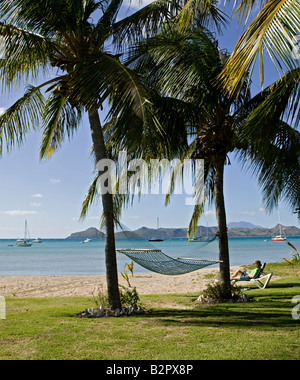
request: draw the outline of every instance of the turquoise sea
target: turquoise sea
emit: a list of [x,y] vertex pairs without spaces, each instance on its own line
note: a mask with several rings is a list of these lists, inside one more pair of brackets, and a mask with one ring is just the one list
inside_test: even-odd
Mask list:
[[[55,239],[45,239],[42,244],[34,244],[30,247],[17,247],[14,240],[4,240],[0,241],[0,276],[29,275],[39,276],[58,275],[88,275],[105,274],[104,249],[104,240],[95,240],[84,244],[79,240]],[[254,237],[250,238],[229,238],[230,256],[230,265],[244,265],[251,264],[257,259],[263,262],[274,262],[283,261],[283,257],[290,258],[292,249],[284,242],[272,242],[270,237]],[[149,242],[140,238],[139,240],[117,240],[117,247],[147,248],[154,247],[160,249],[168,255],[175,258],[180,257],[201,258],[218,260],[218,244],[217,240],[203,247],[201,243],[187,243],[186,239],[166,239],[162,242]],[[132,261],[119,252],[117,256],[119,273],[124,271],[124,265]],[[300,237],[289,237],[288,239],[300,252]],[[135,273],[143,273],[148,271],[135,263],[134,269]]]

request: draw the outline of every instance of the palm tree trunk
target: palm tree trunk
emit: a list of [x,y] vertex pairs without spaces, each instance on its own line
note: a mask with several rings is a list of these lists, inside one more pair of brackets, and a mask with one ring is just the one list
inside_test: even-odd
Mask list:
[[225,207],[224,194],[224,173],[225,159],[223,158],[217,161],[215,165],[215,174],[214,191],[215,203],[216,215],[218,226],[219,252],[219,260],[223,262],[220,263],[220,281],[222,288],[223,297],[226,299],[230,299],[232,297],[231,294],[230,269],[229,256],[228,239]]
[[[106,268],[106,275],[108,298],[109,303],[112,309],[116,309],[121,307],[118,283],[118,276],[115,243],[114,227],[113,204],[113,200],[111,192],[101,195],[106,228],[105,258]],[[89,117],[91,133],[95,154],[97,162],[103,159],[107,159],[107,154],[102,130],[99,116],[97,108],[89,111]]]

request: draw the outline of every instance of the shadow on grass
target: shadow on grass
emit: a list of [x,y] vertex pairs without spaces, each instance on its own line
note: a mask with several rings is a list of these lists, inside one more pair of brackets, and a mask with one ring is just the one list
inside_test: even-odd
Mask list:
[[287,284],[287,282],[280,284],[279,282],[278,284],[276,283],[270,284],[268,287],[268,289],[274,289],[291,288],[295,288],[300,287],[300,280],[298,283],[294,282],[288,282]]
[[294,288],[300,293],[299,283],[297,288],[294,283],[287,283],[278,285],[273,284],[271,288],[264,290],[254,289],[246,293],[254,300],[244,303],[230,303],[205,305],[195,302],[195,296],[187,295],[181,298],[186,300],[186,304],[190,305],[190,309],[172,308],[165,308],[159,306],[155,308],[145,317],[157,319],[157,323],[169,325],[178,325],[182,326],[183,323],[188,325],[217,326],[234,326],[239,327],[260,326],[266,328],[270,327],[291,328],[299,327],[299,322],[294,320],[291,314],[293,306],[291,300],[294,295],[290,289],[286,295],[283,290]]
[[161,324],[181,326],[183,323],[190,326],[194,325],[209,326],[227,326],[247,327],[257,325],[255,326],[268,327],[296,327],[298,322],[292,319],[291,312],[286,311],[282,312],[279,310],[275,311],[274,309],[267,312],[264,312],[260,309],[256,311],[243,308],[236,309],[232,308],[230,310],[223,308],[219,308],[212,306],[210,306],[195,310],[154,310],[145,317],[148,319],[154,318]]
[[[294,320],[291,314],[294,306],[291,302],[293,296],[300,294],[300,283],[292,280],[283,282],[275,282],[271,284],[264,290],[253,288],[245,293],[251,298],[251,302],[239,303],[231,303],[204,305],[197,303],[196,300],[199,294],[173,294],[153,296],[144,296],[142,300],[144,308],[151,311],[145,314],[126,317],[121,317],[121,321],[125,323],[130,322],[140,322],[147,321],[154,324],[165,326],[193,326],[214,327],[261,328],[267,330],[271,328],[278,328],[282,329],[287,328],[295,329],[300,327],[299,321]],[[104,320],[112,323],[115,318],[110,318]]]

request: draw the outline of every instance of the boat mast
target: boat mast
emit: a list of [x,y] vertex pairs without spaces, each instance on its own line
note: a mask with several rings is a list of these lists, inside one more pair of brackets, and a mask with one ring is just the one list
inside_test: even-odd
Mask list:
[[30,238],[29,235],[28,227],[27,220],[25,220],[25,230],[24,239],[27,240]]
[[280,219],[280,214],[278,209],[278,219],[280,232],[280,236],[282,236],[282,229]]

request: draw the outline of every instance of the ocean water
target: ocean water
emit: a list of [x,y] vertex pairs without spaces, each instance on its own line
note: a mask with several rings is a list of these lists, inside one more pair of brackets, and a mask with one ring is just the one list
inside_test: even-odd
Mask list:
[[[45,239],[42,244],[34,244],[30,247],[17,247],[14,240],[0,240],[0,276],[29,275],[39,276],[80,275],[88,275],[105,274],[105,267],[104,240],[95,240],[84,244],[79,240],[53,239]],[[243,265],[252,264],[256,259],[265,262],[274,262],[283,261],[283,257],[291,258],[292,249],[284,242],[272,242],[270,237],[253,237],[249,238],[229,238],[230,260],[230,265]],[[143,239],[139,240],[117,240],[117,247],[146,248],[154,247],[161,250],[166,254],[175,258],[180,257],[201,258],[205,259],[218,260],[218,239],[205,246],[201,243],[196,242],[188,244],[186,239],[166,239],[162,242],[149,242]],[[117,253],[118,272],[124,271],[124,265],[132,261],[121,253]],[[288,239],[300,252],[300,237],[289,237]],[[134,273],[144,273],[149,271],[135,263]]]

